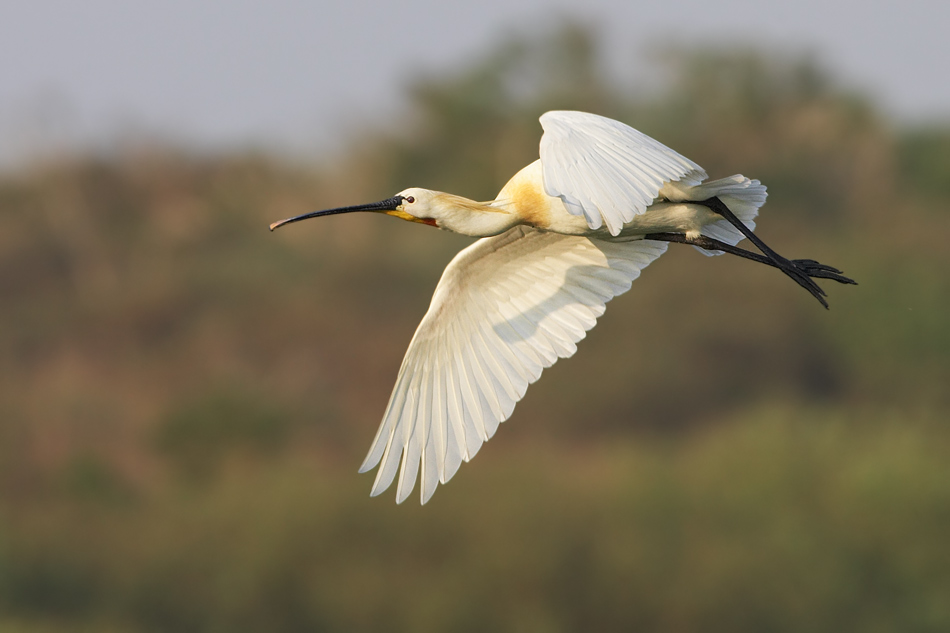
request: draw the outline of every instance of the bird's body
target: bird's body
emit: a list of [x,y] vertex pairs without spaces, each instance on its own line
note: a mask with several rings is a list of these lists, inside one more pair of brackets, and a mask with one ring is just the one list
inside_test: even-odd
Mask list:
[[[524,225],[546,231],[568,235],[580,235],[604,239],[627,239],[652,233],[678,232],[698,235],[703,227],[723,219],[704,206],[685,202],[697,199],[694,187],[675,187],[674,183],[669,183],[662,188],[656,201],[641,214],[624,224],[618,236],[612,236],[606,227],[591,228],[584,217],[570,213],[561,198],[547,194],[544,189],[540,158],[516,173],[501,190],[495,200],[484,204],[466,200],[467,205],[480,211],[475,214],[466,214],[457,220],[453,218],[446,224],[437,222],[436,226],[474,237],[487,237],[498,234],[517,225]],[[447,206],[458,205],[458,196],[436,192],[436,197]],[[404,190],[401,195],[419,195],[419,189]]]
[[[560,357],[570,357],[611,298],[626,291],[642,269],[664,252],[670,242],[692,244],[706,254],[731,253],[781,269],[827,307],[822,290],[811,279],[816,277],[854,284],[835,269],[810,260],[787,260],[770,249],[753,234],[755,216],[767,197],[764,185],[739,175],[710,182],[700,166],[628,126],[605,118],[580,112],[549,112],[542,116],[541,158],[515,174],[491,202],[478,202],[451,194],[411,187],[380,203],[310,213],[273,224],[272,229],[291,221],[355,211],[375,211],[481,239],[459,253],[444,271],[428,310],[411,341],[376,438],[360,470],[364,472],[380,464],[372,494],[380,494],[398,475],[397,502],[407,498],[419,473],[423,503],[468,460],[510,415],[530,384]],[[735,247],[745,237],[754,243],[762,254]]]

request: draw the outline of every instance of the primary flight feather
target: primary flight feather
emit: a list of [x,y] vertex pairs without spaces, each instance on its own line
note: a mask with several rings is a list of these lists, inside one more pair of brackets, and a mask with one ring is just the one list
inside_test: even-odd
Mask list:
[[[381,494],[395,479],[397,503],[406,500],[418,479],[422,504],[491,438],[545,367],[570,356],[612,298],[627,291],[642,269],[666,251],[669,242],[690,244],[707,254],[730,253],[780,269],[827,307],[825,294],[812,278],[855,284],[836,269],[811,260],[788,260],[773,251],[753,233],[755,216],[767,197],[764,185],[739,175],[710,182],[700,166],[653,139],[618,121],[582,112],[553,111],[543,114],[540,159],[516,173],[492,202],[483,203],[440,192],[411,187],[381,202],[309,213],[272,224],[270,229],[303,219],[359,211],[378,212],[480,238],[453,258],[442,275],[428,310],[410,342],[379,429],[359,472],[379,466],[371,495]],[[747,237],[761,253],[735,246]]]

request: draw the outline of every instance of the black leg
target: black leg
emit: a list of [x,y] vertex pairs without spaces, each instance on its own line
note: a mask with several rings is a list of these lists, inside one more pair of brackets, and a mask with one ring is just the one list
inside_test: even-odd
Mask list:
[[[710,251],[721,251],[777,268],[785,272],[785,268],[768,256],[762,255],[701,235],[692,239],[681,233],[657,233],[645,235],[645,239],[692,245]],[[787,260],[782,259],[790,264],[807,277],[829,279],[840,283],[858,285],[855,281],[845,276],[837,269],[809,259]],[[827,303],[821,295],[815,297],[827,308]]]
[[738,230],[758,248],[772,263],[776,267],[813,295],[824,307],[829,308],[825,299],[826,293],[811,279],[812,275],[805,271],[802,263],[784,258],[768,246],[734,215],[730,209],[716,196],[702,201],[694,201],[694,203],[703,205],[724,218]]
[[713,197],[705,200],[693,202],[705,206],[725,219],[737,229],[769,258],[775,260],[786,260],[781,256],[769,247],[732,213],[732,211],[717,197]]

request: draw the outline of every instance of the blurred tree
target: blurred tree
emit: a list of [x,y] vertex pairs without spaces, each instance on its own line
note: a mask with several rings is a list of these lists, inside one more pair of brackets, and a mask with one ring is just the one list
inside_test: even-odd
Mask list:
[[[320,167],[298,165],[256,153],[197,157],[165,148],[59,161],[0,179],[0,630],[46,631],[553,630],[945,630],[950,627],[948,530],[950,315],[950,217],[941,211],[949,144],[945,127],[897,130],[868,101],[845,89],[814,60],[724,48],[663,52],[669,76],[662,91],[627,91],[604,76],[594,30],[571,23],[546,33],[504,37],[469,66],[410,85],[411,115]],[[364,498],[369,479],[353,473],[388,396],[400,358],[445,263],[466,240],[377,216],[341,217],[271,236],[266,223],[314,208],[370,200],[414,184],[489,199],[516,170],[537,158],[538,114],[557,107],[591,110],[629,122],[703,164],[714,177],[742,171],[771,188],[758,229],[793,256],[811,256],[840,265],[863,285],[833,296],[833,311],[824,313],[768,269],[672,249],[611,307],[572,361],[552,367],[471,467],[422,510]]]
[[673,146],[719,173],[740,173],[755,165],[755,177],[767,183],[773,196],[770,208],[793,209],[823,229],[843,220],[850,209],[885,206],[893,194],[893,145],[890,131],[865,98],[842,90],[823,67],[812,57],[799,58],[765,54],[759,50],[715,49],[675,50],[657,54],[657,61],[668,69],[668,88],[642,116],[655,121],[658,131]]
[[156,446],[163,455],[172,460],[183,473],[191,477],[205,478],[214,473],[223,459],[236,451],[256,453],[271,453],[282,447],[289,437],[291,418],[268,399],[253,394],[253,390],[231,388],[203,392],[194,400],[184,402],[170,412],[159,427],[155,438]]
[[950,128],[943,127],[935,129],[927,127],[911,131],[903,136],[899,148],[899,157],[902,180],[911,187],[915,195],[932,199],[939,204],[933,208],[945,210],[947,197],[950,193]]
[[380,155],[391,156],[387,179],[393,192],[412,184],[466,194],[478,199],[491,199],[512,174],[537,158],[537,145],[540,132],[538,116],[549,109],[576,109],[609,113],[614,97],[603,78],[595,45],[596,33],[577,24],[568,23],[548,34],[531,41],[515,36],[497,43],[485,59],[447,78],[434,77],[418,81],[408,89],[414,112],[404,130],[383,145]]

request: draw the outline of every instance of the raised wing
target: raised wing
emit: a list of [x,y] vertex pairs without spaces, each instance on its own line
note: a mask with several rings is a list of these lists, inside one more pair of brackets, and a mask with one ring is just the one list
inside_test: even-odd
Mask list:
[[412,338],[378,433],[359,472],[380,465],[371,495],[378,495],[391,484],[398,471],[397,503],[407,499],[421,470],[421,503],[429,500],[439,482],[446,483],[455,473],[463,460],[468,461],[511,414],[529,386],[559,357],[570,357],[611,298],[626,291],[644,268],[667,249],[667,243],[644,240],[616,243],[551,233],[520,226],[498,236],[481,239],[459,253],[447,267],[435,291],[431,305]]
[[605,223],[611,235],[617,235],[624,224],[645,211],[657,196],[664,183],[678,180],[687,185],[697,185],[708,177],[700,166],[648,136],[620,122],[593,114],[570,111],[550,111],[539,117],[544,131],[540,144],[540,153],[545,192],[552,196],[560,197],[571,214],[584,216],[592,229],[599,229]]

